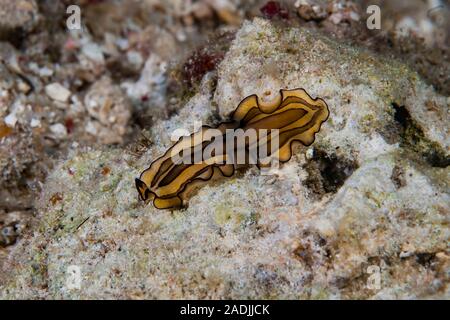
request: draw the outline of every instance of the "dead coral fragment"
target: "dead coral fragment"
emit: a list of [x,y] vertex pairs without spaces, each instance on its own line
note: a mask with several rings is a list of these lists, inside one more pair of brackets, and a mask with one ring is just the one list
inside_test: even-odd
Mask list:
[[84,100],[88,113],[93,119],[86,125],[86,131],[91,134],[97,136],[102,144],[107,144],[122,143],[124,136],[129,128],[128,123],[131,116],[131,104],[118,86],[113,84],[110,78],[104,77],[92,86],[86,95]]
[[[205,126],[199,131],[181,138],[161,157],[153,162],[150,167],[141,174],[140,178],[135,180],[138,191],[142,200],[147,201],[153,200],[155,207],[160,209],[180,207],[189,195],[200,185],[209,180],[224,176],[228,177],[234,174],[235,169],[240,165],[256,164],[260,166],[268,164],[267,159],[275,159],[281,162],[288,161],[292,155],[292,144],[297,141],[306,146],[312,144],[323,122],[328,118],[329,112],[326,103],[321,99],[312,99],[302,88],[293,90],[281,90],[278,99],[269,103],[264,103],[255,95],[251,95],[243,100],[231,116],[232,121],[220,123],[215,129]],[[238,131],[243,139],[243,143],[235,142],[235,137],[239,140]],[[277,131],[277,139],[271,134]]]

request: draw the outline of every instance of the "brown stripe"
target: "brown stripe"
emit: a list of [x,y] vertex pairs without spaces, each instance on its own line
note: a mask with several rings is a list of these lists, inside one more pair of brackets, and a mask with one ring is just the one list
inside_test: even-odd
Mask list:
[[282,112],[275,115],[269,115],[249,125],[249,128],[254,129],[280,129],[287,126],[300,119],[309,112],[299,108],[300,109],[290,109]]

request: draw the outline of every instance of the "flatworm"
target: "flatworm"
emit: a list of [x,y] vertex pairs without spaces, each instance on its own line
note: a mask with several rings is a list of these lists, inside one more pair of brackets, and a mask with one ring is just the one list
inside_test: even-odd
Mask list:
[[187,136],[182,137],[147,169],[142,172],[139,178],[134,179],[141,199],[146,202],[153,200],[154,206],[159,209],[177,208],[184,205],[191,194],[200,186],[210,180],[224,176],[231,177],[240,165],[256,164],[259,168],[267,166],[274,161],[285,162],[291,158],[293,145],[297,142],[309,147],[314,141],[316,133],[320,130],[322,123],[328,119],[329,113],[328,107],[324,100],[318,98],[314,99],[303,89],[280,90],[280,94],[275,100],[265,104],[255,95],[249,96],[242,100],[231,116],[231,120],[221,123],[216,127],[203,126],[199,131]]

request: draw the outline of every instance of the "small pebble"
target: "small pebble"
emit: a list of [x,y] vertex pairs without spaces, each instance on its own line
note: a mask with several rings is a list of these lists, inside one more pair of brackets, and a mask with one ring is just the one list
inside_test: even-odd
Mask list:
[[314,157],[314,149],[312,148],[308,148],[305,154],[306,159],[310,160],[311,159]]
[[63,138],[67,136],[67,131],[66,127],[62,124],[61,123],[57,123],[50,126],[50,131],[58,138]]
[[10,113],[9,115],[4,118],[4,120],[5,124],[12,128],[14,127],[18,120],[15,113]]
[[142,55],[138,52],[133,50],[134,51],[131,51],[127,52],[127,58],[130,63],[137,67],[141,67],[144,62]]
[[127,39],[123,38],[118,38],[116,41],[116,45],[118,46],[120,50],[125,50],[129,48],[129,41]]
[[399,255],[399,258],[405,258],[409,257],[414,253],[407,251],[401,251]]
[[54,72],[53,71],[53,70],[46,67],[44,67],[39,69],[39,75],[42,77],[48,77],[52,76]]
[[86,124],[85,128],[86,132],[87,132],[95,136],[95,134],[96,136],[98,131],[97,128],[92,121],[90,121]]
[[30,125],[30,126],[34,128],[42,126],[41,125],[41,121],[39,119],[33,118],[32,120],[31,118]]
[[104,63],[104,56],[100,46],[94,43],[88,43],[82,46],[82,52],[86,57],[95,62],[102,64]]
[[71,94],[71,92],[59,83],[54,83],[47,85],[45,88],[45,92],[50,98],[54,100],[63,102],[67,102]]
[[29,92],[31,88],[26,82],[20,81],[19,80],[18,86],[17,86],[20,91],[26,94],[27,93]]

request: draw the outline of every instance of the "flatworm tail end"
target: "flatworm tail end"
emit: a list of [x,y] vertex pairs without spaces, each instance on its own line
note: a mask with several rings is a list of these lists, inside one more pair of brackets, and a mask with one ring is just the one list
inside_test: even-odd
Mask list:
[[277,159],[281,162],[286,162],[292,157],[292,146],[295,142],[299,142],[303,145],[308,146],[314,142],[316,133],[320,131],[322,124],[329,118],[329,110],[325,101],[319,97],[314,99],[302,88],[290,90],[280,90],[280,95],[273,101],[268,103],[264,103],[255,95],[251,95],[243,100],[232,115],[233,120],[240,123],[239,127],[248,129],[252,128],[257,129],[275,129],[279,130],[279,143]]

